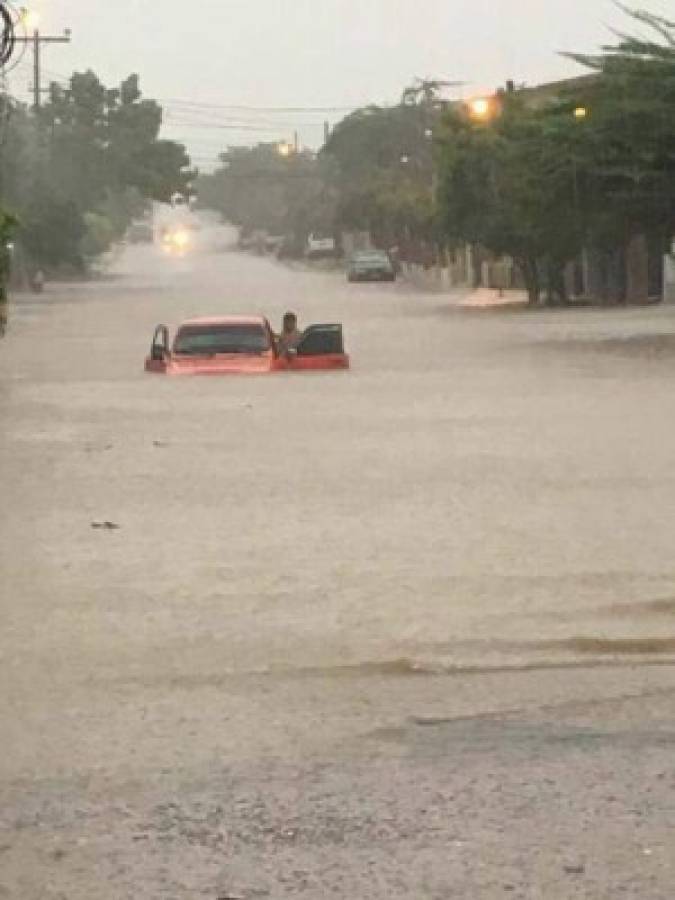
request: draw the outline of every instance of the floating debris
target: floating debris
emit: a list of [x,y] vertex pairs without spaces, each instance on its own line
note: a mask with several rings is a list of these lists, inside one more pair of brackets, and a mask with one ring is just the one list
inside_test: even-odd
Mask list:
[[578,865],[565,865],[564,870],[565,874],[572,875],[584,875],[586,870],[583,864]]

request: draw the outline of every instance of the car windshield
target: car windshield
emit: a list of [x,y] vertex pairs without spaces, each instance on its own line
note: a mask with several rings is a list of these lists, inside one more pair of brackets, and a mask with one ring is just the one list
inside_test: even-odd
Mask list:
[[389,264],[389,257],[384,252],[376,251],[368,251],[360,253],[354,255],[354,262],[369,263],[377,263],[379,264],[384,263]]
[[194,355],[207,355],[233,353],[250,354],[262,353],[270,349],[270,339],[263,326],[254,324],[225,324],[223,325],[192,325],[181,328],[177,334],[174,349],[175,354]]

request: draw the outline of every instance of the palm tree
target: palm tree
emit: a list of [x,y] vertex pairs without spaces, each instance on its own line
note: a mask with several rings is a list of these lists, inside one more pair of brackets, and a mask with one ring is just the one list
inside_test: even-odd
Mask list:
[[456,81],[448,81],[436,79],[423,79],[418,77],[411,86],[407,87],[403,92],[401,100],[402,104],[410,106],[415,105],[434,105],[440,102],[439,93],[442,88],[457,87],[462,86],[466,82]]

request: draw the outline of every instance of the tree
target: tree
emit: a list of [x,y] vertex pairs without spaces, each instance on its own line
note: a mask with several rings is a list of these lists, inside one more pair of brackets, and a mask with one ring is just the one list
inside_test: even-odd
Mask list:
[[137,75],[130,76],[117,88],[107,89],[93,72],[75,73],[66,87],[52,84],[49,99],[35,116],[23,106],[4,99],[9,115],[0,168],[0,196],[7,207],[15,211],[20,223],[18,238],[35,266],[54,268],[61,266],[82,269],[94,248],[104,249],[103,243],[121,237],[130,221],[141,213],[149,200],[168,200],[175,191],[184,191],[193,175],[189,168],[189,159],[183,145],[160,139],[162,109],[155,101],[142,98]]
[[433,200],[434,168],[431,128],[435,114],[409,102],[390,108],[370,107],[358,110],[343,120],[335,129],[321,154],[322,158],[331,161],[334,193],[337,198],[337,225],[343,229],[367,231],[381,244],[399,243],[411,238],[430,238],[436,211]]
[[63,194],[52,185],[38,183],[31,197],[21,213],[19,235],[23,245],[29,256],[36,266],[53,270],[63,266],[76,270],[82,268],[84,262],[82,252],[81,244],[86,232],[85,214],[80,210],[76,202]]
[[579,202],[581,173],[574,149],[577,138],[574,118],[559,105],[541,110],[529,108],[521,96],[505,94],[501,99],[494,121],[476,122],[460,107],[447,115],[440,141],[440,206],[444,229],[451,241],[478,244],[496,255],[512,257],[521,271],[531,303],[539,302],[543,282],[548,287],[549,297],[565,298],[563,267],[578,254],[583,246],[584,214]]
[[194,173],[189,170],[189,158],[182,145],[159,138],[162,121],[162,109],[156,101],[141,98],[138,75],[131,75],[117,89],[107,90],[92,71],[74,74],[66,90],[52,84],[50,100],[41,111],[41,121],[50,135],[51,164],[58,167],[60,184],[66,184],[70,195],[80,197],[84,208],[92,209],[102,199],[107,190],[123,190],[129,187],[137,188],[146,198],[168,201],[172,193],[185,190]]
[[201,202],[220,211],[226,219],[246,233],[256,230],[263,230],[276,235],[294,235],[302,242],[312,230],[330,231],[333,227],[332,201],[325,163],[308,151],[282,153],[276,143],[263,143],[251,148],[233,147],[221,155],[221,165],[213,174],[202,176],[196,184]]
[[619,44],[602,48],[598,55],[570,54],[573,59],[597,74],[574,99],[586,112],[579,151],[587,161],[588,174],[586,194],[590,213],[590,236],[593,242],[604,246],[626,241],[636,235],[645,235],[663,249],[670,246],[675,227],[675,121],[672,114],[675,103],[675,23],[644,11],[631,11],[622,7],[636,25],[646,27],[648,36],[638,37],[618,33]]
[[485,121],[473,121],[460,106],[447,115],[441,143],[441,202],[444,225],[450,238],[478,243],[494,253],[511,255],[519,265],[533,303],[545,285],[550,297],[565,297],[563,269],[584,247],[601,250],[611,257],[634,256],[624,250],[641,237],[654,246],[656,260],[670,244],[675,227],[675,122],[671,116],[675,100],[675,24],[639,10],[628,15],[651,31],[653,39],[619,35],[619,45],[605,48],[597,55],[571,54],[572,58],[594,72],[541,104],[526,92],[500,94],[493,107],[494,116]]
[[423,79],[417,78],[413,84],[404,89],[401,101],[402,105],[424,105],[428,106],[437,105],[442,102],[438,97],[442,88],[455,87],[461,86],[462,82],[440,80],[436,79]]

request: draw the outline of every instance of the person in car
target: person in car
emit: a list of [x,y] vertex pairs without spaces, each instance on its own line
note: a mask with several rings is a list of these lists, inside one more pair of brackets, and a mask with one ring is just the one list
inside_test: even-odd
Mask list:
[[297,314],[288,311],[284,316],[281,334],[278,336],[277,343],[279,353],[283,355],[288,354],[289,351],[296,350],[304,334],[298,328]]

